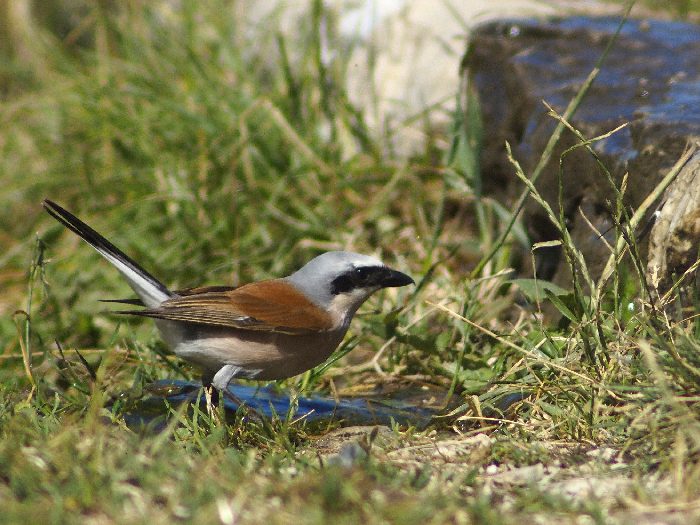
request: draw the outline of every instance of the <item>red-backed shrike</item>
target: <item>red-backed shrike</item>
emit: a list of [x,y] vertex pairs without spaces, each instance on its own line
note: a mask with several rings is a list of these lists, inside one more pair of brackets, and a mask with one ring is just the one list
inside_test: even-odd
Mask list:
[[350,252],[334,251],[317,256],[296,272],[287,277],[251,283],[237,288],[224,286],[202,287],[173,292],[93,229],[69,212],[50,200],[44,200],[43,205],[49,214],[88,243],[117,268],[140,299],[146,309],[114,312],[153,318],[163,338],[176,355],[203,369],[203,383],[224,391],[233,378],[245,378],[265,380],[279,379],[297,375],[325,361],[341,342],[356,311],[372,293],[382,288],[404,286],[415,283],[409,276],[388,267],[375,258]]

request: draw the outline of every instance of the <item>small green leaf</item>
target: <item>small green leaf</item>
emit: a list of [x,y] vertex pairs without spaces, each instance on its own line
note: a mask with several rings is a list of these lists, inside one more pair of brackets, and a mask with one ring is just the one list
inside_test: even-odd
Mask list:
[[547,297],[557,309],[560,313],[573,322],[578,321],[579,319],[564,302],[560,297],[555,295],[549,290],[545,289],[544,291]]
[[507,281],[507,282],[518,286],[524,295],[531,301],[538,301],[545,298],[545,290],[547,290],[556,296],[561,296],[570,294],[571,292],[562,288],[554,283],[545,280],[537,279],[530,279],[525,278],[521,279],[515,279]]
[[566,412],[560,408],[554,405],[541,400],[537,404],[544,412],[553,417],[562,417],[566,415]]
[[552,241],[548,241],[538,242],[532,245],[532,251],[533,251],[540,248],[545,248],[561,246],[562,244],[561,240],[550,240]]

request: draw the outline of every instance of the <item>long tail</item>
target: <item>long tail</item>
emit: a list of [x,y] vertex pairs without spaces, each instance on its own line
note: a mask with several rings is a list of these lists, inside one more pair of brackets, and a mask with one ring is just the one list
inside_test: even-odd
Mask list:
[[172,293],[160,282],[134,261],[96,231],[56,203],[47,199],[43,201],[43,206],[50,215],[84,240],[94,248],[106,259],[118,269],[128,282],[130,286],[140,298],[145,306],[154,308],[164,301],[172,297]]

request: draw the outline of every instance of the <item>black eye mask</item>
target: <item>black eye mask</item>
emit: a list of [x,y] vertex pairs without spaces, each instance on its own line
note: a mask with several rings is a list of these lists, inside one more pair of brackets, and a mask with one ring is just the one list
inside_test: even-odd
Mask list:
[[391,287],[405,286],[414,282],[410,277],[402,273],[383,266],[363,266],[350,269],[334,279],[331,283],[331,293],[334,295],[351,292],[356,289],[367,289]]

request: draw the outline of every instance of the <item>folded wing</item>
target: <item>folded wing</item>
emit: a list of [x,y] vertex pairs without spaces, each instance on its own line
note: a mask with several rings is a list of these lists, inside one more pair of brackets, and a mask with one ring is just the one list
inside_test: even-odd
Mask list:
[[[199,287],[188,288],[174,291],[172,293],[178,296],[187,296],[206,293],[207,292],[225,292],[234,290],[236,287],[228,286],[203,286]],[[122,299],[101,299],[100,302],[111,303],[129,304],[139,306],[144,306],[143,302],[137,298],[124,298]],[[118,313],[135,313],[133,312],[115,312]]]
[[287,282],[279,279],[253,283],[234,289],[218,289],[204,288],[199,291],[190,289],[183,295],[174,297],[164,302],[156,308],[118,312],[128,314],[202,325],[226,327],[246,330],[267,331],[299,335],[333,329],[333,321],[330,315],[319,308]]

